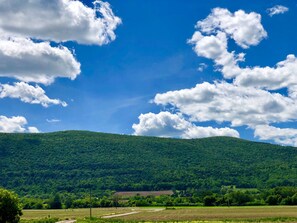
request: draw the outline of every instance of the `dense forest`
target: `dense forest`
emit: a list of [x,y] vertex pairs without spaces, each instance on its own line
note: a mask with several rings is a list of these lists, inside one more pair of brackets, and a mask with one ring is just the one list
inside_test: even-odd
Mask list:
[[282,186],[297,186],[297,148],[254,142],[228,137],[216,137],[201,139],[172,139],[108,134],[78,131],[67,131],[62,132],[39,134],[0,134],[0,186],[14,191],[23,197],[47,198],[57,193],[72,194],[76,195],[89,193],[89,190],[97,191],[174,190],[182,190],[193,189],[197,191],[210,191],[219,192],[224,185],[233,185],[239,188],[248,188],[267,189]]

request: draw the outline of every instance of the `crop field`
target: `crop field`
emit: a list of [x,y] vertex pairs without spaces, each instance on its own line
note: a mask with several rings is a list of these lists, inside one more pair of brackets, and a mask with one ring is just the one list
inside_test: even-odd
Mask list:
[[147,196],[151,196],[149,195],[153,196],[168,195],[172,195],[173,193],[173,191],[171,190],[166,190],[164,191],[128,191],[116,192],[115,195],[122,197],[132,197],[137,195],[146,197]]
[[[23,214],[22,219],[33,219],[54,218],[58,218],[62,220],[67,219],[76,219],[88,217],[90,216],[90,210],[88,209],[61,209],[57,210],[23,210]],[[100,217],[108,215],[122,214],[125,213],[132,212],[131,208],[93,208],[92,211],[92,216],[100,218]]]
[[[297,222],[297,206],[266,206],[262,207],[204,207],[182,208],[171,209],[159,208],[100,208],[92,209],[92,216],[97,218],[99,222],[118,222],[118,220],[123,220],[123,222],[187,222],[192,223],[209,222],[213,223],[222,222],[264,222],[268,223],[273,222]],[[51,217],[51,218],[68,219],[84,219],[85,217],[89,217],[89,209],[69,209],[67,210],[25,210],[22,219],[26,220],[31,219],[39,219]]]

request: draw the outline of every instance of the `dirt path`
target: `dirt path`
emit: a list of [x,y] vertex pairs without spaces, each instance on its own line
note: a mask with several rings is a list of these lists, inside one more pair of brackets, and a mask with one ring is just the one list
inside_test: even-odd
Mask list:
[[106,216],[102,216],[102,218],[108,219],[109,218],[120,217],[130,215],[140,213],[136,211],[132,211],[134,212],[123,213],[123,214],[110,215]]
[[165,210],[165,208],[156,208],[158,209],[154,209],[147,212],[157,212]]
[[75,223],[77,221],[75,220],[65,220],[63,221],[59,221],[55,223]]

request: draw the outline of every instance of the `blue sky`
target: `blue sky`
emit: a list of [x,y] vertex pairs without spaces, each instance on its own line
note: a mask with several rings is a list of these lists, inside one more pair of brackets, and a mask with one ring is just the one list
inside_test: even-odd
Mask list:
[[[100,0],[96,3],[105,13],[112,9],[112,13],[105,16],[97,12],[98,18],[86,19],[80,11],[69,11],[57,8],[59,2],[70,5],[70,0],[56,0],[42,5],[16,0],[17,7],[12,7],[14,3],[0,2],[1,17],[13,18],[17,15],[16,11],[23,12],[22,28],[16,23],[7,28],[4,18],[0,24],[1,41],[0,46],[0,105],[1,109],[0,132],[48,132],[66,130],[86,130],[112,133],[146,135],[169,137],[195,138],[219,135],[225,135],[254,140],[261,140],[286,145],[297,145],[296,107],[297,73],[293,68],[297,66],[294,57],[297,53],[296,33],[297,5],[294,0],[270,1],[225,1],[221,0],[205,1],[188,0],[186,4],[176,0],[150,0],[146,1],[132,0],[108,0],[109,5],[102,5]],[[83,28],[76,24],[69,28],[70,21],[57,17],[50,18],[53,9],[68,13],[69,19],[80,18],[85,22]],[[92,1],[81,1],[79,8],[91,13],[93,6]],[[227,47],[222,43],[215,45],[206,44],[211,38],[217,42],[227,38]],[[221,61],[222,57],[232,57],[233,65]],[[210,47],[224,47],[218,54],[211,51]],[[245,53],[244,61],[235,62],[240,53]],[[273,15],[269,14],[276,6],[284,6]],[[39,18],[38,7],[48,16]],[[202,34],[198,39],[191,38],[196,31]],[[215,26],[211,32],[204,32],[208,25]],[[197,21],[205,21],[204,25],[195,28]],[[27,52],[22,52],[18,47],[26,45]],[[16,52],[20,55],[17,59],[8,52]],[[49,40],[49,46],[36,46]],[[276,64],[282,61],[287,61],[277,69]],[[85,24],[98,26],[89,30]],[[38,79],[45,69],[46,77]],[[204,102],[194,99],[204,96]],[[32,55],[33,47],[39,56]],[[26,70],[23,74],[18,67]],[[250,26],[245,26],[246,22],[251,22]],[[219,19],[220,25],[214,23]],[[212,94],[218,95],[215,100]],[[212,17],[212,21],[204,19]],[[256,70],[257,66],[264,69]],[[241,10],[242,14],[235,16]]]

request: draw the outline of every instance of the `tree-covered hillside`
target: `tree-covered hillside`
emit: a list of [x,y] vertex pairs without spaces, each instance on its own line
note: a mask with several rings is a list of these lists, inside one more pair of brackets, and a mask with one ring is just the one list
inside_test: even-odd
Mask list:
[[228,137],[218,137],[190,140],[118,135],[76,131],[68,131],[55,133],[37,134],[0,134],[0,187],[14,190],[21,195],[43,195],[58,192],[66,192],[77,193],[87,191],[91,184],[93,189],[112,190],[150,190],[183,189],[190,188],[215,190],[224,185],[234,185],[245,188],[253,187],[262,188],[280,186],[297,186],[297,148],[252,142]]

